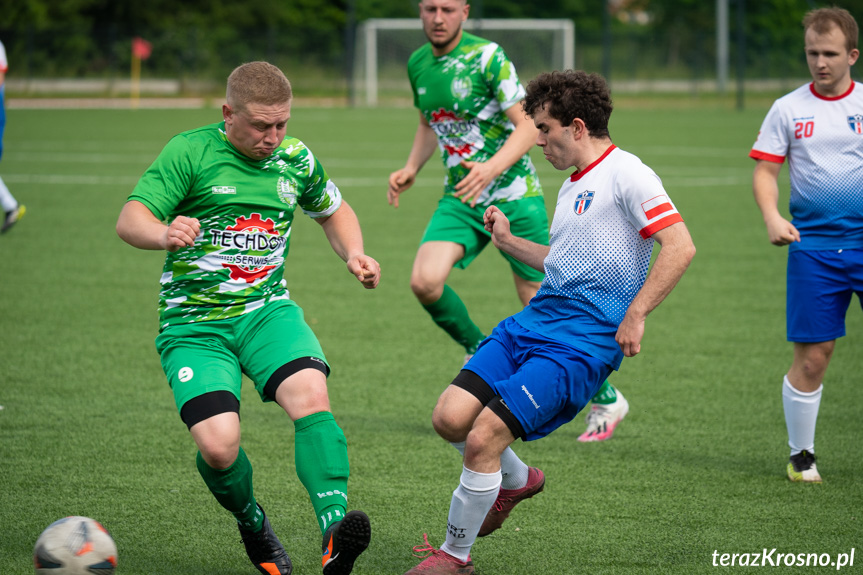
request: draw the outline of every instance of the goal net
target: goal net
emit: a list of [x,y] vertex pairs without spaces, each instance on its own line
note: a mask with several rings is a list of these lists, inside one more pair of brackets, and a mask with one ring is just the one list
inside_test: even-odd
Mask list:
[[[369,19],[360,24],[356,38],[352,91],[354,102],[376,107],[380,101],[411,99],[411,90],[407,75],[407,62],[411,53],[427,41],[419,18],[411,19]],[[477,35],[501,45],[516,67],[521,81],[525,84],[539,73],[554,70],[574,68],[575,33],[573,21],[565,19],[476,19],[464,21],[463,28]]]

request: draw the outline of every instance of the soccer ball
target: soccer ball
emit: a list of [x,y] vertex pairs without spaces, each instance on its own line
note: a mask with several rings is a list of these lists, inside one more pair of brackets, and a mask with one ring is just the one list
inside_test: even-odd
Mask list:
[[101,524],[90,518],[78,516],[71,516],[56,521],[47,527],[38,538],[34,550],[34,563],[36,575],[112,575],[117,565],[117,553],[116,546],[111,536]]

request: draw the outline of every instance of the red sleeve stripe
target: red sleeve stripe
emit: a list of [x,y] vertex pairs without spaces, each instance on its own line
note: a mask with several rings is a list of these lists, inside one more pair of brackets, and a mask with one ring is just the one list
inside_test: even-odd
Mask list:
[[647,239],[657,232],[675,223],[683,222],[681,215],[677,212],[676,212],[651,224],[639,231],[643,239]]
[[674,209],[672,205],[668,202],[666,202],[650,209],[645,211],[646,216],[650,220],[656,217],[665,212],[670,211]]
[[752,149],[749,154],[749,157],[758,160],[764,160],[780,164],[784,162],[786,156],[775,155]]

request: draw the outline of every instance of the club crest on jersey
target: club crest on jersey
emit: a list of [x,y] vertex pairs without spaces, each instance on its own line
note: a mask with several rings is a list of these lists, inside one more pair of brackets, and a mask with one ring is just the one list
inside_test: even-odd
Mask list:
[[863,114],[856,114],[848,117],[848,124],[852,131],[856,134],[863,134]]
[[460,100],[463,100],[469,96],[472,90],[472,80],[468,77],[463,78],[457,77],[453,79],[451,86],[451,91],[454,97]]
[[287,179],[283,176],[281,176],[278,181],[277,186],[277,192],[279,197],[282,202],[293,208],[296,203],[297,191],[296,184],[293,180]]
[[585,190],[577,195],[575,199],[574,208],[576,215],[581,215],[587,211],[592,203],[595,195],[594,191]]

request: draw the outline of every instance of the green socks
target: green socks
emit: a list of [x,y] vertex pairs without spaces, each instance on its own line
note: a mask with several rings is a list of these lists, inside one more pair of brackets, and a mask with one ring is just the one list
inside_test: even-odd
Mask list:
[[[349,470],[346,439],[330,412],[318,412],[295,421],[295,461],[297,474],[308,492],[323,534],[332,523],[339,521],[345,516],[347,504],[347,485]],[[237,459],[229,468],[222,470],[214,469],[207,464],[199,451],[196,459],[197,467],[207,486],[221,505],[233,514],[244,530],[259,531],[263,524],[263,516],[253,495],[252,478],[252,467],[244,451],[240,447]]]
[[466,353],[471,354],[475,353],[477,346],[486,337],[470,318],[467,309],[458,295],[449,286],[445,284],[442,295],[435,303],[422,305],[431,316],[434,322],[451,336],[454,340],[465,348]]
[[617,393],[614,387],[606,380],[597,392],[592,398],[592,402],[596,404],[605,405],[615,403],[617,399]]
[[260,530],[263,524],[263,516],[258,507],[253,494],[252,479],[252,467],[244,451],[240,447],[237,459],[229,468],[222,470],[213,469],[204,460],[200,452],[197,453],[196,461],[199,472],[210,490],[221,505],[233,514],[240,525],[244,529],[254,531]]
[[347,505],[347,484],[349,473],[349,466],[345,436],[330,412],[318,412],[299,419],[295,423],[295,463],[297,475],[307,490],[319,521],[322,535],[332,523],[342,520],[345,514]]

